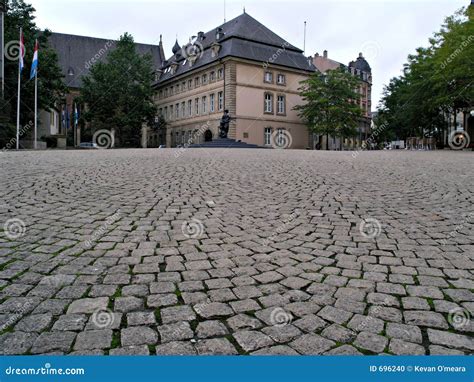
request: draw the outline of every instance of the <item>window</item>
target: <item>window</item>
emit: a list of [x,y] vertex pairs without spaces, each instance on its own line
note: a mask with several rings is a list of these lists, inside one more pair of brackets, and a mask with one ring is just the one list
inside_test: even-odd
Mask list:
[[264,112],[267,113],[273,113],[273,95],[269,93],[265,93],[264,104]]
[[196,98],[195,101],[195,115],[199,115],[199,98]]
[[211,113],[215,111],[215,94],[210,94],[210,111]]
[[217,73],[217,77],[218,79],[222,79],[224,74],[224,72],[223,68],[219,68]]
[[175,94],[178,94],[179,92],[179,85],[176,85],[175,88]]
[[215,80],[215,71],[211,71],[210,74],[209,78],[211,82]]
[[277,98],[277,113],[280,114],[285,114],[286,110],[285,103],[285,96],[283,95],[279,95]]
[[170,120],[173,119],[174,115],[173,105],[171,105],[170,108],[170,116],[169,114]]
[[181,91],[183,92],[185,90],[186,86],[186,82],[182,82],[181,85]]
[[163,90],[160,90],[159,95],[159,99],[162,99],[163,97]]
[[284,85],[286,82],[286,76],[283,74],[278,74],[277,77],[277,84]]
[[206,84],[207,82],[207,74],[203,74],[202,77],[201,82],[203,83],[201,84]]
[[159,108],[158,114],[161,116],[163,116],[163,109],[161,108]]
[[164,91],[164,97],[167,97],[168,95],[168,89],[167,87]]
[[273,83],[273,73],[271,72],[265,72],[264,78],[264,82],[269,83]]
[[192,89],[192,80],[190,80],[192,79],[188,80],[188,90]]
[[183,119],[185,116],[185,102],[182,102],[181,105],[181,115]]
[[271,142],[272,128],[265,128],[264,131],[264,145],[271,145]]
[[194,81],[195,87],[198,87],[200,84],[200,78],[198,77],[196,77]]
[[170,88],[170,93],[169,91],[170,96],[172,96],[174,91],[174,87],[172,85]]
[[204,96],[202,98],[202,114],[205,114],[206,113],[207,103],[207,98],[208,97]]
[[164,119],[168,119],[168,107],[164,107]]
[[218,92],[218,110],[221,111],[223,110],[223,92],[221,91],[222,92]]
[[188,100],[188,116],[192,116],[192,101],[190,100]]
[[178,119],[180,115],[179,112],[179,104],[178,102],[175,106],[175,115],[176,119]]

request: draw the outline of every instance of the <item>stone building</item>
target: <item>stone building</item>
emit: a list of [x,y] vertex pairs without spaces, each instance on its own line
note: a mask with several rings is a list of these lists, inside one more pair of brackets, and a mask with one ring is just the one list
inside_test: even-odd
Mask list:
[[[48,40],[49,45],[56,51],[58,58],[58,63],[62,71],[64,78],[64,82],[68,89],[64,105],[58,105],[50,111],[39,110],[38,137],[55,137],[58,143],[58,147],[64,147],[66,144],[66,133],[73,134],[76,147],[81,141],[81,129],[79,126],[76,132],[71,133],[73,130],[73,121],[74,99],[79,95],[82,84],[82,78],[88,74],[90,69],[94,63],[104,60],[110,51],[114,49],[116,41],[98,38],[58,33],[52,33]],[[154,68],[160,68],[164,59],[163,45],[160,37],[159,45],[155,45],[136,43],[136,49],[139,54],[151,54]],[[65,123],[65,118],[62,117],[62,112],[67,110],[69,115],[69,123]]]
[[183,146],[217,139],[219,124],[224,110],[228,110],[232,118],[229,131],[229,138],[261,146],[280,146],[292,148],[306,148],[309,144],[309,136],[307,128],[292,108],[301,102],[298,90],[301,81],[316,70],[311,60],[303,55],[303,51],[291,45],[245,12],[239,16],[206,33],[200,32],[181,47],[177,40],[172,50],[173,54],[157,72],[156,99],[160,114],[166,122],[166,132],[143,127],[142,146],[165,145],[169,147]]
[[[363,140],[365,140],[370,133],[372,119],[371,112],[372,75],[370,66],[360,52],[355,61],[351,61],[347,66],[339,62],[329,58],[327,50],[324,50],[322,57],[317,52],[313,58],[313,63],[318,70],[323,73],[329,70],[333,70],[342,67],[347,69],[352,75],[357,76],[360,80],[360,84],[359,91],[360,95],[359,104],[363,114],[357,127],[358,135],[351,138],[346,138],[342,143],[339,138],[333,137],[329,137],[329,150],[347,149],[351,149],[355,147],[360,147]],[[325,150],[327,137],[321,136],[313,135],[311,144],[312,148],[318,146]]]

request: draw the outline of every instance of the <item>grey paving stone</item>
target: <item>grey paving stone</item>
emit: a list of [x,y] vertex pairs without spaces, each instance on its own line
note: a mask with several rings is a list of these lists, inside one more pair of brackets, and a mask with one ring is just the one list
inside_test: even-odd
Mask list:
[[15,331],[21,331],[29,333],[34,332],[41,332],[47,328],[48,328],[52,320],[52,314],[45,314],[29,315],[20,320],[15,326]]
[[390,352],[396,355],[425,355],[425,350],[423,346],[408,342],[403,341],[398,339],[393,339],[390,341],[389,350]]
[[176,341],[178,342],[170,342],[156,346],[156,354],[159,355],[196,355],[196,351],[193,345],[189,342]]
[[52,331],[79,331],[83,330],[86,324],[87,320],[87,316],[84,314],[67,314],[59,317],[52,327]]
[[51,353],[49,352],[55,351],[68,352],[71,348],[77,334],[73,332],[64,331],[62,332],[44,332],[39,335],[36,339],[31,350],[31,353],[36,354]]
[[86,331],[79,333],[76,339],[74,346],[75,351],[76,350],[101,349],[110,348],[112,341],[112,330],[108,329],[101,330],[94,330]]
[[180,322],[163,325],[158,327],[158,331],[160,334],[161,341],[162,343],[174,341],[178,341],[190,339],[194,337],[194,334],[188,322],[182,321],[184,322]]
[[196,328],[197,338],[207,338],[211,337],[224,336],[228,334],[228,331],[225,325],[219,321],[215,320],[210,320],[208,321],[200,322]]
[[144,344],[153,345],[157,343],[158,337],[157,333],[153,329],[146,327],[140,326],[135,327],[127,328],[121,330],[121,345],[124,346],[142,345]]
[[175,307],[169,307],[161,309],[160,314],[161,312],[161,318],[163,323],[168,323],[182,321],[191,321],[196,319],[196,315],[190,306],[177,306]]
[[380,353],[383,352],[388,343],[388,339],[383,336],[368,332],[360,332],[353,344],[357,347],[376,353]]
[[68,314],[81,313],[86,313],[91,314],[98,310],[106,310],[108,303],[108,297],[99,297],[97,298],[86,298],[73,301],[69,306],[67,312]]
[[234,313],[232,309],[228,304],[217,302],[213,302],[211,303],[205,303],[194,305],[194,309],[198,315],[206,319],[221,317],[225,317],[233,315]]
[[321,354],[325,352],[337,344],[333,341],[329,340],[315,334],[306,334],[289,343],[290,348],[291,347],[299,353],[305,355],[314,355]]
[[431,327],[436,328],[447,329],[449,326],[446,320],[442,314],[434,312],[422,311],[404,311],[404,319],[406,323],[411,325]]
[[237,355],[238,353],[234,346],[230,342],[227,338],[215,338],[211,339],[199,340],[195,345],[196,350],[199,355]]
[[274,341],[268,336],[258,331],[250,331],[245,330],[241,331],[238,331],[232,334],[239,345],[244,351],[249,352],[259,349],[263,347],[267,347],[273,345]]
[[109,355],[116,355],[120,356],[131,355],[149,355],[150,353],[149,349],[147,345],[138,345],[136,346],[131,346],[120,348],[110,349],[109,351]]
[[386,334],[388,337],[400,339],[408,342],[412,342],[422,344],[422,334],[420,328],[416,326],[408,325],[397,323],[387,323],[386,330]]
[[5,355],[20,355],[26,353],[32,346],[37,338],[37,334],[33,333],[29,333],[18,331],[13,332],[8,332],[0,335],[0,354]]

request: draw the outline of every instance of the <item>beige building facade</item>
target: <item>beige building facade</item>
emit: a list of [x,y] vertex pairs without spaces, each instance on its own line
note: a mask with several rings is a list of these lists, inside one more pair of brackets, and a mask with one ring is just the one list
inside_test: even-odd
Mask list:
[[[176,42],[172,56],[157,74],[155,101],[160,115],[166,122],[166,129],[144,129],[145,138],[143,144],[148,147],[164,146],[169,147],[184,147],[218,139],[220,120],[225,110],[229,111],[231,119],[228,138],[263,147],[304,149],[309,147],[309,134],[306,126],[292,108],[302,102],[298,92],[301,83],[315,70],[311,60],[305,57],[302,51],[286,42],[250,16],[246,13],[205,34],[200,31],[195,40],[182,47]],[[253,33],[264,29],[266,33]]]

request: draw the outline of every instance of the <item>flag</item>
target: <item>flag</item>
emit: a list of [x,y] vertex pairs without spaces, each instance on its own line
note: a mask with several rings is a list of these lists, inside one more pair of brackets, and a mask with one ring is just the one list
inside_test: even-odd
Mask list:
[[66,129],[70,128],[69,127],[69,123],[70,119],[69,115],[69,111],[67,107],[67,104],[66,106]]
[[75,106],[74,113],[74,126],[77,126],[78,122],[79,116],[77,105],[78,104],[73,105]]
[[20,53],[19,62],[20,72],[23,70],[24,66],[24,59],[25,51],[24,40],[24,36],[22,31],[20,31]]
[[37,39],[35,43],[34,54],[31,69],[30,76],[30,80],[34,78],[37,74],[38,62],[38,52],[39,46],[38,41]]

